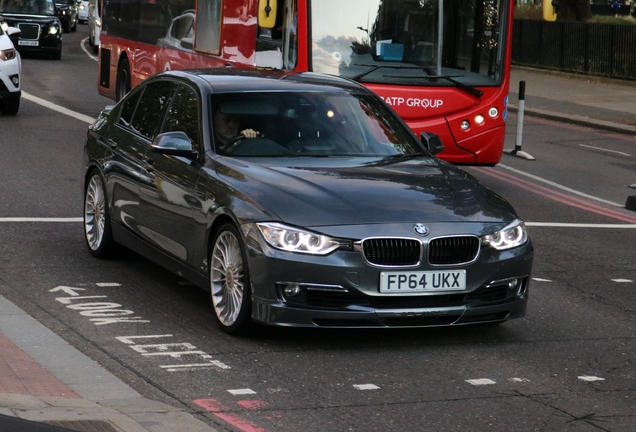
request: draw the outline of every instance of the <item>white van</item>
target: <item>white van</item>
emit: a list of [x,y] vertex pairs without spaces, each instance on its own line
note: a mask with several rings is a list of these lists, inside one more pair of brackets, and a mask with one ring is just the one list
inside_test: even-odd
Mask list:
[[89,44],[93,49],[94,53],[98,53],[99,49],[100,42],[101,22],[101,14],[102,0],[89,0],[88,24],[89,28]]

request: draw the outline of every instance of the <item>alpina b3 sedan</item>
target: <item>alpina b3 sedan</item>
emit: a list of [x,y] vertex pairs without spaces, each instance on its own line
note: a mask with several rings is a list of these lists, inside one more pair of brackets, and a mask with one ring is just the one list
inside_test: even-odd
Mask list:
[[248,332],[255,323],[279,326],[324,327],[424,327],[507,321],[525,314],[534,251],[523,223],[508,203],[464,171],[433,156],[444,148],[437,136],[425,134],[417,138],[382,100],[357,84],[338,78],[306,73],[280,78],[222,75],[202,70],[165,72],[147,79],[115,105],[105,109],[88,131],[84,152],[86,169],[84,215],[85,236],[89,251],[98,258],[116,253],[118,245],[124,245],[209,291],[216,320],[224,331],[233,334]]

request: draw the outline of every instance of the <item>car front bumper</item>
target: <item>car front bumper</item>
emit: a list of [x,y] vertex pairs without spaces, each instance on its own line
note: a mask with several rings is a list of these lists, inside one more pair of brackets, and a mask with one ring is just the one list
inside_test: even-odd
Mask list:
[[[531,242],[509,251],[484,250],[474,263],[449,267],[466,271],[466,289],[461,291],[443,291],[401,295],[379,293],[380,273],[391,269],[369,265],[358,251],[339,251],[327,256],[315,256],[290,253],[271,249],[254,235],[247,239],[248,264],[250,271],[252,291],[252,319],[265,325],[307,327],[422,327],[445,326],[504,321],[525,316],[533,255]],[[429,271],[432,267],[424,265],[416,270]],[[293,295],[289,294],[295,287],[298,292]]]

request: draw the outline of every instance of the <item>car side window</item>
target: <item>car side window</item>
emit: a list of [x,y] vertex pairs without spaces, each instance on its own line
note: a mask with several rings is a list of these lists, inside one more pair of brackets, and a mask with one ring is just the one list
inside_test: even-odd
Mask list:
[[138,133],[146,137],[150,140],[154,139],[160,127],[167,107],[175,91],[177,83],[169,81],[156,81],[145,86],[131,122],[131,127]]
[[192,143],[193,149],[200,150],[200,112],[198,98],[196,92],[190,86],[180,85],[176,92],[168,109],[165,121],[160,133],[178,131],[185,132]]
[[138,91],[131,94],[124,100],[123,105],[120,112],[120,116],[118,122],[120,124],[127,127],[130,127],[133,116],[142,91]]

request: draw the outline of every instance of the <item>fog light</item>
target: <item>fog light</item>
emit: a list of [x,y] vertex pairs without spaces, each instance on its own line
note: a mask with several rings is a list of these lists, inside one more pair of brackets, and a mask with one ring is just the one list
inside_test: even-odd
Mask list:
[[301,290],[299,285],[297,284],[289,284],[285,286],[284,290],[284,294],[288,297],[293,297],[299,294]]
[[468,120],[463,120],[465,121],[462,121],[460,126],[462,130],[468,130],[470,126],[470,124]]
[[484,119],[483,115],[477,115],[475,118],[475,122],[479,125],[483,124],[485,119]]
[[489,116],[493,118],[497,117],[499,113],[497,109],[498,108],[492,107],[489,110]]
[[516,288],[518,283],[518,280],[516,279],[512,279],[508,284],[509,289],[512,290]]
[[11,80],[13,84],[17,87],[19,86],[19,77],[20,76],[16,75],[12,77],[11,76]]

